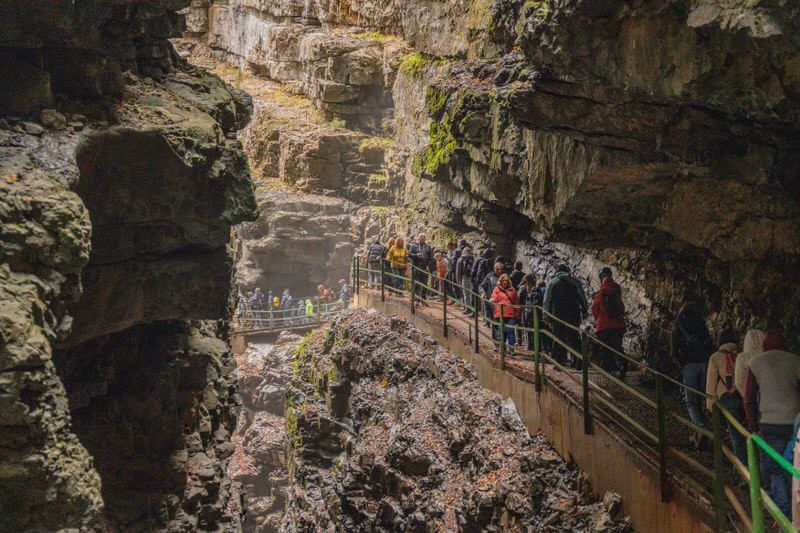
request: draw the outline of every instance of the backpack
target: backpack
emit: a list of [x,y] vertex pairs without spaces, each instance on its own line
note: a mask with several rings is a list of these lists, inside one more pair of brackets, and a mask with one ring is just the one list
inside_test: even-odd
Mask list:
[[579,320],[581,305],[580,297],[574,284],[565,277],[555,279],[556,280],[550,288],[552,294],[553,314],[563,320],[571,321],[572,320]]
[[460,272],[462,276],[470,276],[474,262],[474,257],[470,255],[468,256],[463,256],[460,258],[461,264],[461,268]]
[[738,393],[734,380],[735,365],[738,353],[730,351],[724,350],[722,352],[725,356],[724,376],[726,391],[731,394],[735,394]]
[[625,311],[620,292],[615,292],[612,294],[602,294],[601,300],[603,308],[608,318],[613,319],[620,319],[624,317]]
[[373,262],[378,262],[382,259],[385,254],[385,246],[375,243],[370,246],[368,253],[368,261]]
[[475,271],[475,275],[473,275],[471,279],[473,286],[479,286],[483,281],[489,272],[489,261],[485,258],[481,258],[478,262],[473,268]]

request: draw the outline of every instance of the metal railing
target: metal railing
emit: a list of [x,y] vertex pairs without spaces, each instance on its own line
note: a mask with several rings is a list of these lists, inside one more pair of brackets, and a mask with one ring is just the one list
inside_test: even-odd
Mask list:
[[330,303],[320,303],[319,298],[313,298],[313,307],[309,307],[286,309],[246,310],[242,312],[238,310],[232,321],[234,332],[239,333],[266,331],[304,327],[321,324],[330,319],[333,315],[349,306],[351,300],[347,298]]
[[[360,256],[353,258],[352,273],[354,291],[358,294],[365,274],[372,274],[372,282],[379,277],[381,301],[385,301],[387,292],[407,296],[411,313],[416,314],[418,306],[425,305],[416,292],[422,290],[440,297],[442,302],[443,335],[447,337],[451,324],[456,321],[466,324],[470,343],[477,354],[481,351],[480,339],[488,339],[499,353],[498,367],[505,370],[507,354],[531,358],[534,363],[534,388],[540,392],[547,381],[546,362],[581,385],[584,433],[592,434],[593,409],[605,412],[638,441],[652,446],[658,471],[662,502],[670,501],[670,476],[697,482],[691,472],[701,474],[701,488],[703,478],[712,480],[710,497],[718,531],[727,531],[734,527],[760,533],[766,530],[766,517],[770,515],[782,532],[796,532],[790,517],[785,516],[761,485],[759,449],[791,476],[800,479],[800,473],[757,434],[749,432],[738,419],[715,398],[688,386],[668,375],[657,371],[602,342],[577,326],[564,321],[538,306],[511,305],[515,309],[530,313],[532,324],[508,324],[503,317],[507,305],[495,304],[474,291],[411,265],[411,276],[387,271],[383,260],[379,271],[363,266]],[[592,357],[593,347],[601,348],[651,375],[656,383],[653,397],[627,383],[595,363]],[[679,387],[686,394],[694,394],[712,402],[711,430],[699,426],[666,405],[665,383]],[[709,467],[670,444],[667,432],[667,422],[680,424],[697,435],[710,439],[713,444],[713,466]],[[655,417],[655,432],[633,416],[590,378],[590,368],[652,410]],[[543,339],[558,345],[582,364],[579,378],[543,350]],[[747,464],[743,464],[725,443],[723,421],[727,421],[746,441]],[[542,318],[573,330],[580,336],[580,347],[576,348],[553,334],[552,329],[541,325]],[[506,346],[507,330],[533,336],[532,351]],[[749,498],[741,499],[730,476],[731,471],[746,484]],[[487,305],[499,305],[499,319],[483,315],[481,310]],[[472,312],[470,318],[447,311],[455,304]],[[496,338],[479,326],[482,321],[498,333]],[[450,296],[462,294],[453,304],[447,303]],[[420,281],[434,278],[439,287]]]

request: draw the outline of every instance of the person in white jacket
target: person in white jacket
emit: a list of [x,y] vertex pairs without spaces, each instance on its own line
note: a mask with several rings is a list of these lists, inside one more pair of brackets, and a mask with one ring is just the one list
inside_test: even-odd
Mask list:
[[753,358],[763,352],[762,345],[764,336],[764,332],[758,329],[751,329],[747,331],[744,339],[742,352],[738,356],[736,360],[734,372],[734,380],[737,390],[742,394],[744,390],[744,383],[748,365]]

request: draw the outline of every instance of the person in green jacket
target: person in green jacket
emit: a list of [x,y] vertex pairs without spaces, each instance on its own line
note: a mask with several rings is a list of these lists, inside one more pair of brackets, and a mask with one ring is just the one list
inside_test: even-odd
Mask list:
[[305,309],[306,321],[308,322],[312,322],[314,317],[314,307],[313,302],[310,298],[306,300]]

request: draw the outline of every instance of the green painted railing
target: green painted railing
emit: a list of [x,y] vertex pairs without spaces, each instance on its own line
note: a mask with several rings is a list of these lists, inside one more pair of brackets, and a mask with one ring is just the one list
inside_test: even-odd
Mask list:
[[[670,476],[683,476],[695,480],[712,479],[711,498],[718,532],[735,528],[761,533],[766,530],[766,517],[771,516],[782,531],[796,533],[790,517],[785,516],[761,486],[759,467],[759,450],[793,477],[800,479],[800,473],[758,435],[750,432],[717,400],[672,378],[613,348],[537,306],[512,305],[533,315],[532,327],[518,324],[510,325],[502,318],[505,307],[501,305],[499,320],[481,315],[484,305],[495,305],[484,297],[449,280],[440,278],[411,265],[412,274],[389,272],[382,261],[380,270],[365,268],[360,257],[353,258],[353,285],[357,294],[366,274],[379,274],[381,300],[386,301],[386,292],[408,296],[411,312],[415,314],[419,299],[414,292],[420,289],[441,297],[443,302],[443,333],[447,337],[450,322],[459,321],[467,325],[470,343],[477,354],[480,350],[480,339],[484,338],[495,344],[499,354],[498,368],[505,368],[508,349],[505,342],[507,328],[533,337],[533,351],[514,349],[514,354],[533,358],[534,364],[534,387],[539,392],[547,381],[545,363],[560,370],[581,385],[581,400],[584,416],[584,433],[591,434],[593,409],[606,410],[630,428],[638,439],[653,446],[659,474],[662,501],[670,501]],[[650,397],[602,368],[592,360],[592,347],[600,347],[652,375],[655,381],[655,398]],[[712,400],[712,431],[697,425],[667,406],[664,388],[665,383],[670,383],[688,393]],[[714,450],[714,463],[712,469],[669,444],[666,427],[669,420],[679,423],[699,435],[711,439]],[[590,368],[633,396],[643,404],[655,410],[656,433],[629,414],[590,379]],[[580,379],[542,350],[542,337],[560,346],[573,357],[581,361]],[[743,465],[724,443],[723,419],[747,440],[747,465]],[[581,346],[578,350],[541,326],[540,322],[543,317],[572,329],[580,335]],[[469,318],[448,312],[448,295],[463,293],[458,305],[472,311],[473,316]],[[731,471],[747,484],[750,501],[742,501],[729,477]],[[499,329],[499,343],[479,325],[481,321]],[[676,463],[701,476],[690,476],[685,469],[672,468]],[[421,281],[432,278],[436,280],[438,288]]]

